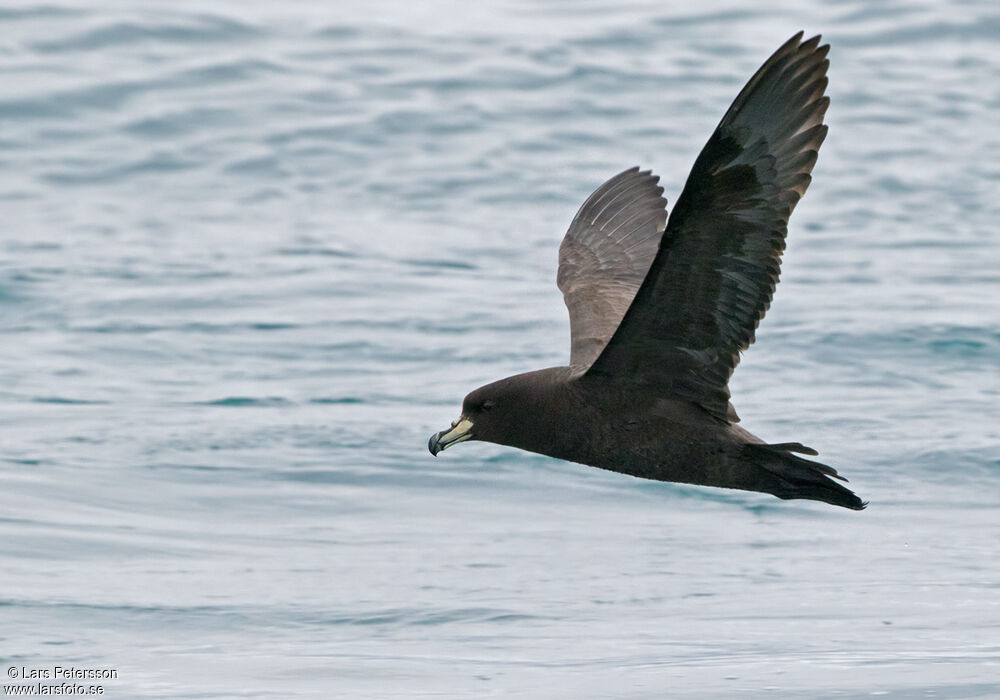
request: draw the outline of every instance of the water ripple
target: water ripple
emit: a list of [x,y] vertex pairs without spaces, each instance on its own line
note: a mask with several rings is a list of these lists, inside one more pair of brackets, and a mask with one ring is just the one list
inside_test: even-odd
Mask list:
[[[49,3],[0,8],[6,38],[1,73],[0,399],[4,453],[0,463],[0,567],[4,571],[3,632],[11,666],[116,666],[122,677],[106,692],[124,697],[471,697],[487,694],[546,698],[684,696],[859,697],[880,691],[896,697],[996,695],[1000,414],[998,131],[998,17],[992,2],[776,3],[752,7],[728,0],[682,9],[661,2],[469,3],[379,1],[363,5],[158,1],[150,3]],[[468,390],[506,375],[566,361],[570,325],[555,280],[559,241],[579,203],[606,177],[634,164],[656,168],[672,206],[698,151],[751,70],[799,27],[831,41],[829,132],[808,194],[795,211],[775,301],[731,383],[744,425],[767,439],[811,443],[872,503],[863,515],[748,493],[640,480],[473,441],[432,459],[426,439],[454,419]]]

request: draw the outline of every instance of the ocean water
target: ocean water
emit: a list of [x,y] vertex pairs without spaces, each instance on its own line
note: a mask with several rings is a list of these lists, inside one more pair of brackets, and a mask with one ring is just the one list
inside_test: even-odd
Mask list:
[[[740,2],[419,3],[51,2],[0,6],[0,655],[6,684],[55,667],[116,671],[100,683],[110,698],[657,698],[1000,698],[1000,13],[993,2]],[[502,447],[472,443],[431,458],[426,439],[457,415],[465,392],[508,374],[566,363],[569,322],[555,283],[557,247],[577,206],[605,178],[635,164],[656,170],[673,204],[696,154],[743,83],[770,52],[801,27],[831,42],[829,134],[807,195],[794,214],[776,300],[731,384],[743,425],[767,440],[812,444],[871,505],[862,513],[764,495],[641,481]]]

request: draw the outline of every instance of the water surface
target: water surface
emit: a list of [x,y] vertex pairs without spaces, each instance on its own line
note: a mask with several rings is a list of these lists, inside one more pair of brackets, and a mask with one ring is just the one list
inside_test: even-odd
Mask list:
[[[115,668],[107,697],[585,697],[986,698],[1000,696],[1000,318],[998,14],[990,2],[776,2],[752,11],[744,3],[489,3],[258,4],[181,2],[29,4],[0,8],[0,420],[0,658],[6,668]],[[779,293],[731,386],[744,425],[766,439],[811,444],[872,504],[864,513],[746,493],[646,482],[496,446],[469,444],[431,459],[426,438],[456,416],[466,391],[508,374],[566,362],[569,323],[554,282],[558,243],[577,206],[606,177],[635,164],[655,168],[673,204],[696,154],[745,80],[771,51],[801,27],[831,42],[829,133],[808,194],[794,214]]]

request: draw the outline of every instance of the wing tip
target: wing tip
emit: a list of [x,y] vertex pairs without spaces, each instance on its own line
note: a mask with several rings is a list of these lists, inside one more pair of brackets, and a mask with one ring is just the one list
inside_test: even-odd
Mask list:
[[804,35],[804,31],[800,30],[788,40],[774,53],[774,57],[776,58],[788,52],[793,52],[805,55],[810,54],[816,56],[824,57],[829,54],[831,47],[829,43],[821,43],[823,39],[822,34],[817,34],[807,39],[803,39]]
[[[801,42],[798,50],[812,51],[816,50],[822,38],[821,34],[817,34],[806,40]],[[799,35],[800,36],[804,35],[804,31],[800,30]]]
[[804,30],[799,30],[782,44],[774,53],[775,58],[790,52],[828,52],[830,47],[829,43],[825,44],[821,44],[823,37],[821,33],[816,34],[806,39]]

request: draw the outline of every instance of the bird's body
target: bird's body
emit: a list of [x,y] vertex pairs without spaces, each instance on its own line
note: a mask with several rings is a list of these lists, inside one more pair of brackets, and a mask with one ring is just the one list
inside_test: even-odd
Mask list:
[[807,498],[855,509],[865,506],[852,492],[829,477],[839,478],[832,468],[793,454],[817,454],[798,443],[767,444],[738,425],[739,419],[729,400],[728,380],[770,302],[777,280],[789,215],[810,182],[810,174],[825,133],[827,47],[819,47],[819,36],[802,43],[801,33],[782,46],[757,72],[734,102],[698,158],[668,222],[658,178],[636,168],[622,172],[597,189],[578,211],[561,246],[558,282],[570,313],[572,336],[570,365],[512,376],[477,389],[466,397],[460,419],[430,439],[431,453],[468,439],[489,441],[643,478],[765,492],[784,498]]

